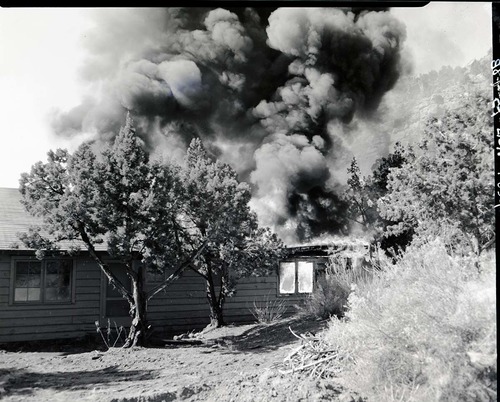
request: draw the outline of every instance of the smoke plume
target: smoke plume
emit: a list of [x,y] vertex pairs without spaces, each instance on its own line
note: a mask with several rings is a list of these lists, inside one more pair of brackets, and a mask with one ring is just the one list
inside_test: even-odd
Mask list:
[[91,94],[72,110],[56,113],[52,126],[60,136],[84,132],[94,132],[98,141],[107,141],[117,133],[128,109],[137,124],[138,132],[153,153],[180,159],[192,138],[199,137],[212,154],[233,167],[253,188],[252,206],[256,209],[262,224],[273,227],[286,241],[304,240],[325,234],[340,234],[346,232],[345,207],[339,198],[339,170],[345,169],[350,137],[353,128],[367,123],[375,114],[385,93],[395,85],[401,72],[401,48],[406,29],[386,10],[293,8],[279,9],[262,8],[250,9],[170,8],[166,9],[100,10],[96,12],[94,28],[86,35],[85,45],[89,56],[80,74],[92,86]]

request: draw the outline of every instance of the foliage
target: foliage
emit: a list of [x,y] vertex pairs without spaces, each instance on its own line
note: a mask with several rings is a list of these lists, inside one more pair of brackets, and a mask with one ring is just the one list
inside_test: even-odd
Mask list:
[[347,213],[350,219],[355,222],[362,225],[367,230],[373,228],[378,219],[378,215],[376,207],[376,199],[374,200],[374,195],[370,185],[368,182],[370,178],[366,179],[361,177],[361,173],[359,167],[355,158],[354,157],[347,171],[349,176],[347,182],[348,188],[344,194],[344,199],[348,202],[349,206]]
[[[83,245],[99,265],[111,283],[129,303],[132,323],[127,346],[143,342],[148,328],[146,318],[146,301],[153,295],[147,295],[143,287],[145,269],[164,269],[177,255],[174,238],[179,185],[176,168],[150,161],[135,133],[130,115],[111,145],[104,146],[101,152],[95,152],[91,143],[83,143],[72,156],[66,150],[49,151],[47,163],[37,162],[28,174],[23,174],[20,183],[23,204],[29,213],[42,219],[42,226],[22,235],[22,239],[28,246],[44,252],[59,248],[62,241],[71,242],[71,250],[75,251]],[[110,257],[123,263],[133,288],[128,290],[115,276],[97,249],[105,249]]]
[[347,306],[348,295],[351,293],[351,287],[347,286],[334,276],[321,277],[315,284],[315,287],[313,291],[306,300],[303,309],[305,314],[318,318],[325,319],[334,315],[338,317],[343,317]]
[[457,249],[466,248],[479,255],[494,235],[494,222],[493,195],[494,191],[492,145],[492,121],[489,112],[489,98],[480,94],[464,96],[461,108],[449,111],[441,118],[433,118],[428,121],[424,137],[415,150],[409,148],[404,155],[406,162],[399,168],[393,169],[388,177],[388,193],[379,200],[378,205],[381,216],[398,223],[387,227],[387,234],[397,235],[410,228],[415,229],[418,241],[435,238],[440,228],[446,227],[449,235],[446,241],[448,245]]
[[377,201],[387,193],[387,189],[388,177],[391,169],[401,167],[405,161],[405,151],[400,143],[396,143],[393,152],[388,155],[377,160],[372,168],[372,175],[361,178],[361,172],[354,157],[348,172],[347,190],[343,193],[343,199],[349,206],[347,213],[348,218],[353,222],[361,226],[363,230],[376,242],[379,242],[382,249],[391,254],[404,250],[411,240],[413,235],[413,227],[408,227],[396,234],[392,233],[388,234],[385,228],[398,224],[399,222],[382,218],[379,213],[377,206]]
[[256,216],[250,209],[248,204],[251,197],[249,186],[237,180],[236,174],[230,166],[211,159],[199,139],[194,139],[190,146],[180,173],[185,193],[182,211],[184,232],[178,237],[178,246],[190,253],[205,244],[206,246],[191,268],[206,280],[207,288],[207,297],[210,305],[212,325],[219,326],[224,324],[223,307],[225,299],[233,293],[235,280],[243,276],[262,274],[274,269],[282,247],[281,241],[267,229],[259,228]]
[[[110,281],[130,304],[132,326],[126,346],[144,342],[148,329],[146,313],[147,301],[164,288],[189,266],[207,280],[207,294],[212,310],[212,318],[223,325],[222,308],[225,298],[231,294],[235,279],[244,275],[256,274],[270,269],[280,253],[281,243],[268,229],[259,228],[255,214],[249,210],[250,191],[247,185],[238,182],[235,172],[227,165],[211,160],[199,140],[194,140],[188,150],[184,166],[180,167],[152,161],[135,134],[131,118],[127,116],[126,124],[112,143],[96,153],[91,143],[83,143],[72,156],[65,149],[49,153],[48,163],[37,162],[30,173],[22,176],[20,189],[24,206],[32,214],[42,218],[43,224],[40,228],[34,228],[20,237],[28,246],[37,249],[40,257],[48,251],[60,248],[62,241],[70,242],[72,252],[83,245],[97,262]],[[98,249],[105,249],[110,257],[123,263],[132,284],[131,291],[122,284],[109,268]],[[167,279],[148,292],[144,288],[144,279],[146,271],[163,272],[168,269],[174,271]]]
[[256,320],[260,323],[265,324],[269,324],[277,321],[284,317],[287,311],[286,299],[274,298],[270,299],[269,295],[266,295],[263,300],[254,300],[253,305],[250,311]]
[[316,282],[315,287],[312,293],[307,299],[303,308],[305,313],[317,318],[328,318],[332,316],[343,317],[347,309],[347,304],[349,295],[356,287],[363,286],[370,281],[373,274],[373,267],[369,267],[361,262],[365,257],[358,252],[347,250],[330,250],[329,261],[325,271]]
[[484,269],[481,274],[470,268],[474,261],[466,257],[448,254],[445,246],[439,240],[419,247],[411,246],[395,265],[389,264],[366,286],[357,288],[349,297],[349,309],[344,320],[333,319],[325,336],[329,349],[337,351],[336,357],[328,362],[340,376],[343,385],[359,393],[370,400],[388,400],[427,401],[431,400],[456,401],[494,400],[496,396],[496,309],[495,268],[493,252],[482,255]]

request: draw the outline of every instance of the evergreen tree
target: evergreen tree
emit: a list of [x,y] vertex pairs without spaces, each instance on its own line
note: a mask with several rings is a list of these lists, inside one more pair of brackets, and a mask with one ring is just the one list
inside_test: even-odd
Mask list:
[[[37,162],[28,174],[23,174],[20,183],[23,205],[31,214],[42,218],[42,225],[21,236],[25,244],[38,250],[38,256],[59,248],[62,241],[72,241],[74,251],[83,245],[100,267],[110,282],[129,303],[132,321],[129,336],[124,346],[144,344],[148,330],[146,310],[147,301],[177,277],[204,248],[203,244],[191,255],[178,263],[172,275],[148,294],[143,287],[146,269],[164,270],[177,260],[179,251],[176,247],[175,238],[180,189],[176,168],[151,162],[135,133],[131,117],[127,116],[126,124],[111,144],[98,153],[94,152],[90,143],[83,143],[72,156],[65,150],[49,151],[48,163]],[[99,249],[99,245],[104,245],[108,256],[122,263],[131,282],[131,290],[115,276]]]
[[405,162],[400,168],[393,169],[388,176],[387,194],[379,200],[378,207],[383,218],[400,223],[387,227],[387,233],[397,235],[410,228],[415,229],[419,241],[443,235],[449,246],[458,249],[468,249],[479,255],[491,243],[494,236],[494,181],[492,148],[493,144],[492,125],[488,96],[480,94],[473,94],[464,97],[460,107],[449,111],[441,118],[431,118],[428,122],[423,138],[414,151],[409,150],[404,154]]
[[181,173],[181,178],[184,185],[185,203],[183,208],[184,228],[183,235],[179,239],[179,246],[183,247],[188,254],[200,248],[203,243],[207,245],[190,267],[205,279],[207,297],[210,307],[211,325],[218,327],[224,325],[223,308],[225,300],[233,293],[235,280],[243,276],[255,275],[267,272],[274,268],[282,248],[281,242],[267,229],[258,228],[256,215],[250,209],[248,205],[251,197],[249,186],[245,183],[239,183],[236,174],[230,166],[211,159],[198,138],[191,142]]

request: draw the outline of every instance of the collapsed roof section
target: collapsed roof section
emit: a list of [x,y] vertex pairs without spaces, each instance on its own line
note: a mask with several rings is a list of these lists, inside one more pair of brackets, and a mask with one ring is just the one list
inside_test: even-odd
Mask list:
[[344,238],[346,239],[338,239],[334,240],[329,243],[317,244],[295,245],[287,247],[287,252],[286,254],[288,258],[301,257],[323,257],[325,258],[337,254],[360,256],[364,256],[370,254],[370,243],[367,241],[356,239]]

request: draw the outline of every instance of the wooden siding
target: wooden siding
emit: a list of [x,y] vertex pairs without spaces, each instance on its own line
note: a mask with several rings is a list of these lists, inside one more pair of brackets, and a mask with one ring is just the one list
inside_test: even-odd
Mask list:
[[89,332],[95,331],[95,321],[99,318],[100,310],[100,289],[101,275],[97,266],[91,261],[79,259],[75,261],[75,267],[74,274],[76,274],[74,292],[74,303],[60,304],[9,304],[9,295],[11,284],[12,261],[8,256],[2,256],[0,260],[0,343],[4,342],[47,339],[70,338],[82,336]]
[[[99,320],[101,326],[106,327],[108,319],[105,315],[105,295],[106,279],[98,267],[92,260],[78,259],[75,264],[75,301],[70,304],[9,304],[12,264],[10,256],[0,254],[0,342],[68,338],[83,336],[88,333],[95,333],[95,321]],[[183,276],[153,298],[148,304],[148,320],[157,334],[176,334],[194,329],[201,329],[209,323],[209,308],[205,291],[205,283],[202,277],[191,271],[186,271]],[[266,277],[253,277],[241,279],[237,285],[235,294],[225,302],[224,315],[227,323],[246,323],[256,321],[251,312],[254,300],[258,303],[279,298],[285,301],[289,314],[295,312],[295,306],[303,301],[303,297],[298,295],[277,295],[278,283],[277,274]],[[150,288],[155,284],[146,284]],[[124,322],[131,322],[126,317]]]
[[[163,292],[155,296],[148,305],[148,320],[157,332],[171,334],[205,327],[209,322],[209,308],[205,290],[205,283],[202,277],[191,271],[187,271],[183,276],[173,283]],[[278,298],[282,299],[287,306],[287,313],[291,314],[296,311],[295,306],[303,302],[304,296],[294,295],[277,296],[278,284],[278,275],[264,277],[252,277],[240,279],[236,287],[236,291],[233,296],[227,299],[224,308],[224,317],[227,323],[247,323],[256,321],[251,311],[254,302],[261,303],[267,300],[271,301]]]

